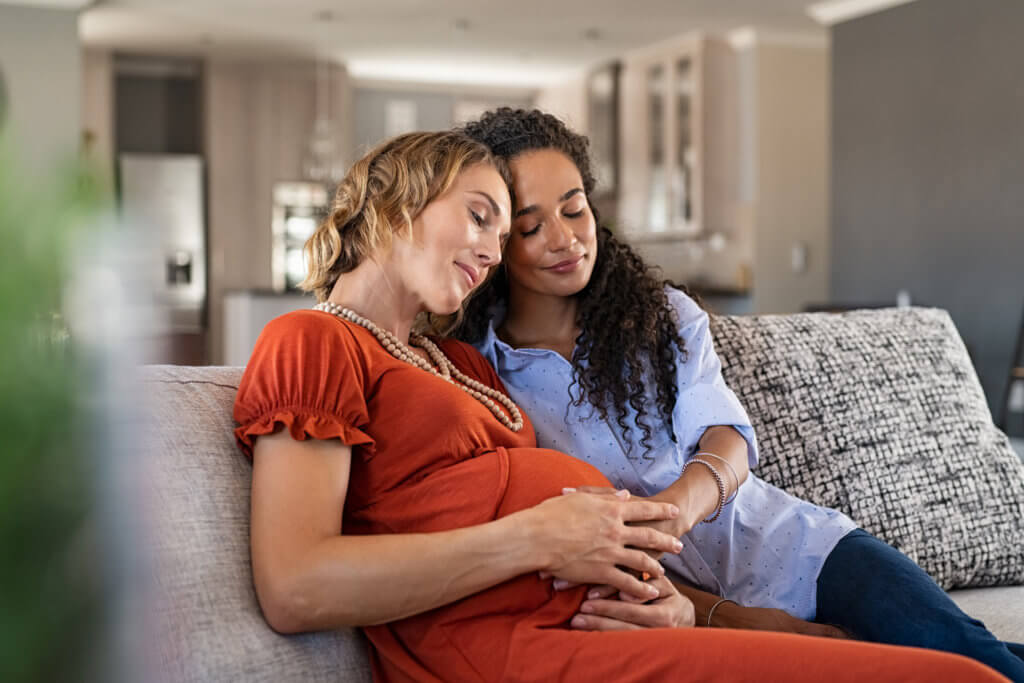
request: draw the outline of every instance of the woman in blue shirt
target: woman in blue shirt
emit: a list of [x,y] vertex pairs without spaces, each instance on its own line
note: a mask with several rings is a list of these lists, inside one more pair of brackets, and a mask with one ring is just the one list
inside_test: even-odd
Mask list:
[[[701,590],[686,590],[709,625],[767,627],[751,621],[750,613],[721,600],[760,609],[756,622],[780,609],[797,618],[835,625],[861,640],[933,648],[970,655],[1016,680],[1024,680],[1023,647],[1001,642],[983,624],[966,616],[923,570],[901,553],[862,530],[842,512],[810,504],[762,481],[750,471],[757,463],[757,440],[745,411],[723,380],[708,327],[708,315],[684,292],[652,276],[637,254],[602,227],[589,199],[595,185],[586,138],[570,131],[558,118],[538,111],[500,109],[486,114],[463,130],[509,161],[513,176],[513,227],[502,267],[468,304],[456,335],[476,345],[497,369],[511,396],[532,418],[540,446],[554,448],[593,463],[616,485],[637,495],[675,502],[681,510],[708,509],[716,501],[716,512],[705,521],[683,513],[662,528],[683,539],[683,552],[663,559],[666,565]],[[613,619],[615,603],[597,588],[597,599],[584,604],[585,618]]]

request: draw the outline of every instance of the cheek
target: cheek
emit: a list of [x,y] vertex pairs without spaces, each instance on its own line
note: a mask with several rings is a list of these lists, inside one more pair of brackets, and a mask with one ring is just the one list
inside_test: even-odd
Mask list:
[[524,269],[538,265],[543,254],[543,250],[537,248],[535,239],[532,243],[529,239],[522,238],[514,241],[507,247],[504,257],[508,267]]
[[597,239],[597,235],[596,224],[592,215],[591,215],[587,221],[583,230],[583,234],[580,240],[582,242],[591,248],[596,247]]

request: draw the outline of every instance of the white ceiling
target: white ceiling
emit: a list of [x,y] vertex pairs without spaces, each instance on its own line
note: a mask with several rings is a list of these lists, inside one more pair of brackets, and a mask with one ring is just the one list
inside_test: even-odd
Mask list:
[[[807,15],[807,0],[142,0],[101,0],[81,12],[80,31],[84,44],[148,53],[254,55],[312,57],[319,45],[328,45],[330,57],[345,63],[356,77],[413,81],[433,80],[531,87],[559,81],[572,72],[647,44],[693,30],[722,33],[748,25],[771,34],[823,39],[825,30]],[[316,18],[327,11],[328,21]]]

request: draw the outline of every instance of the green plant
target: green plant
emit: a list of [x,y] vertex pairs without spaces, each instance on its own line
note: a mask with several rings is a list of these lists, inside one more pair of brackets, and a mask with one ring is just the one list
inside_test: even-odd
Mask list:
[[96,552],[95,489],[97,460],[95,456],[96,402],[89,399],[90,360],[66,333],[60,306],[72,263],[72,245],[102,206],[101,193],[91,175],[76,164],[53,174],[45,182],[23,178],[12,155],[0,144],[0,301],[0,517],[0,547],[4,548],[4,561],[0,563],[0,681],[83,680],[91,668],[96,634],[102,634],[101,559]]

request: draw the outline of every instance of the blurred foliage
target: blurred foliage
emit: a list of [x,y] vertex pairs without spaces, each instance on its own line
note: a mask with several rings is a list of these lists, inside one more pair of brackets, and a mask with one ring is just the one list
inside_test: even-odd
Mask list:
[[104,631],[101,568],[95,510],[99,401],[89,395],[91,364],[86,351],[76,348],[61,319],[61,301],[74,261],[73,247],[105,208],[105,194],[92,174],[76,163],[40,179],[25,177],[0,137],[0,417],[0,545],[4,550],[4,561],[0,563],[0,680],[7,682],[66,680],[84,680],[95,667],[96,643]]

